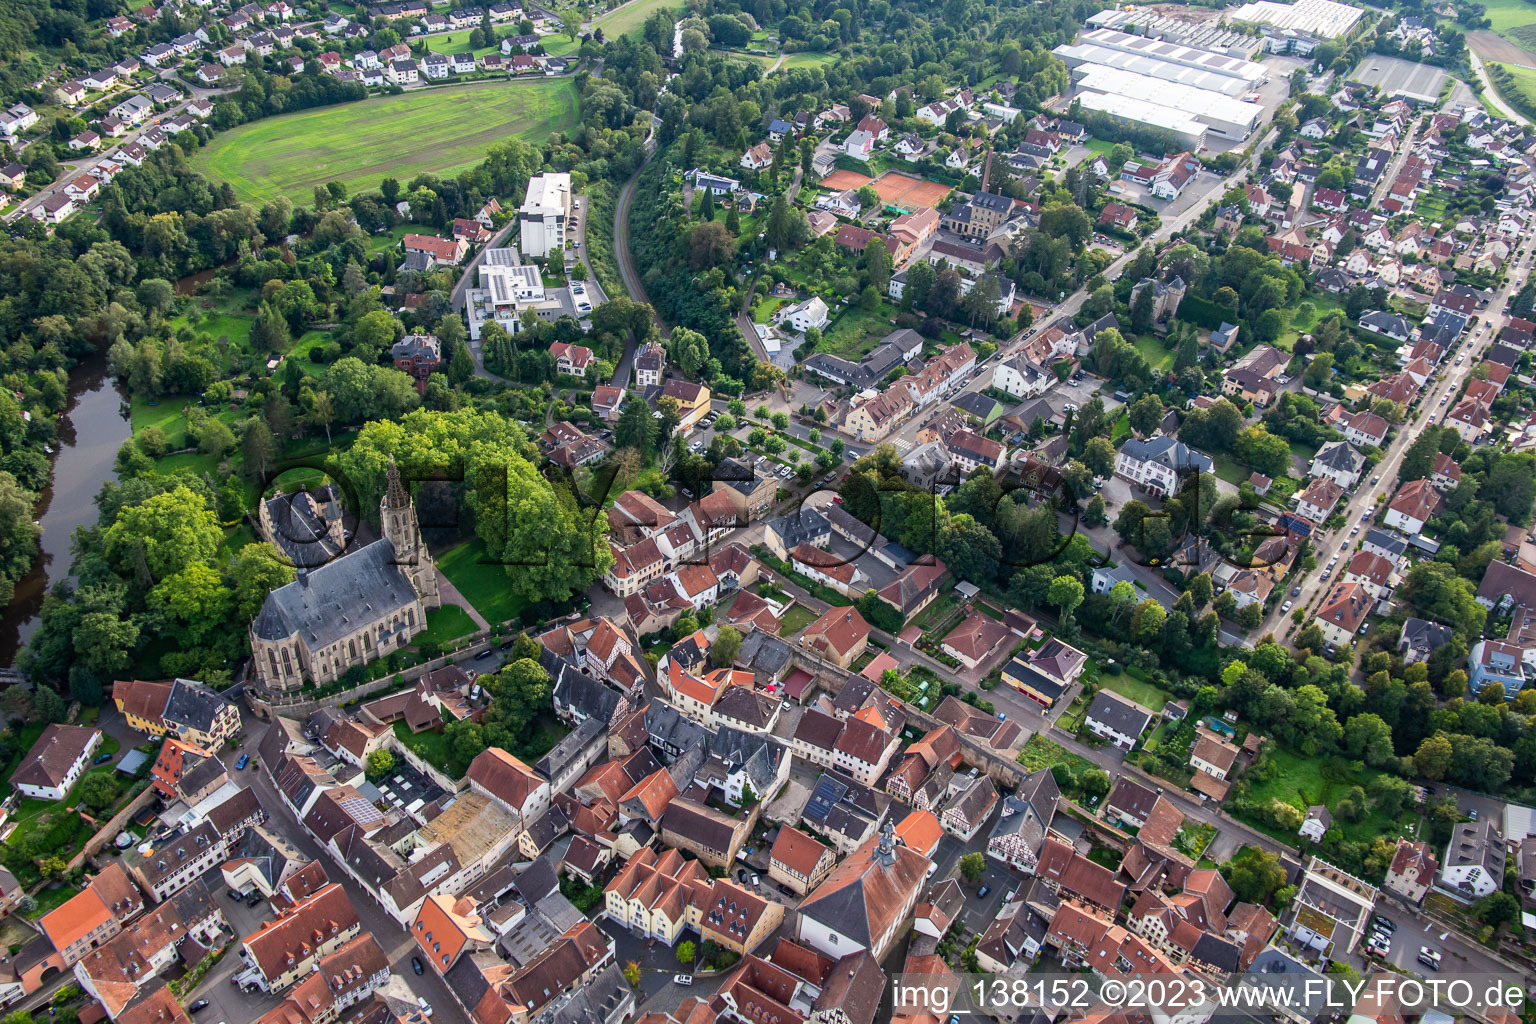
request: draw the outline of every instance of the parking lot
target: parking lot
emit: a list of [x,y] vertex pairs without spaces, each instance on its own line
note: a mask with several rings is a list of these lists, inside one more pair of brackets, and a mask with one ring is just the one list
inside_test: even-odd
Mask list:
[[[240,957],[238,942],[206,976],[201,985],[184,999],[185,1005],[190,1006],[201,1000],[208,1000],[208,1008],[197,1013],[198,1019],[214,1024],[233,1024],[256,1019],[281,1002],[280,996],[258,991],[243,993],[231,981],[232,977],[245,969],[246,961]],[[210,888],[236,939],[253,933],[275,917],[265,899],[250,907],[244,901],[230,898],[221,878],[216,873],[210,876]]]

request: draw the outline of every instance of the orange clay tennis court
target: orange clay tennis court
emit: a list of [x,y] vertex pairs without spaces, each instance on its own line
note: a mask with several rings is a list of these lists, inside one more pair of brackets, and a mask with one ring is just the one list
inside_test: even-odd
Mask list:
[[888,172],[872,182],[869,177],[849,170],[837,169],[820,182],[822,187],[840,191],[859,188],[871,183],[883,202],[887,204],[909,207],[934,207],[946,197],[951,190],[949,186],[896,172]]

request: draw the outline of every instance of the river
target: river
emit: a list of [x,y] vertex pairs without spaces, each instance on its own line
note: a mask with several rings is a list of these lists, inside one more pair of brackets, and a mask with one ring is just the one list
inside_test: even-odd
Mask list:
[[41,551],[31,570],[17,583],[13,599],[0,616],[0,666],[11,666],[19,649],[37,627],[43,599],[49,587],[68,573],[71,540],[76,527],[95,523],[96,511],[93,501],[103,482],[114,477],[115,456],[123,441],[131,437],[131,425],[122,413],[124,396],[108,374],[105,353],[98,353],[78,365],[70,374],[68,410],[59,423],[57,451],[53,459],[51,480],[41,493],[35,515],[42,527]]

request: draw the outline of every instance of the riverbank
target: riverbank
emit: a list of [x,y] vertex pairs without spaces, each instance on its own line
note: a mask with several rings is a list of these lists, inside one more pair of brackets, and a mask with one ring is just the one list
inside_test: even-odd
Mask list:
[[36,629],[45,595],[55,582],[67,576],[71,559],[71,543],[76,527],[92,525],[96,520],[95,498],[105,480],[115,479],[115,458],[120,445],[132,435],[124,410],[125,397],[108,373],[105,353],[98,353],[75,367],[70,375],[69,404],[58,425],[58,444],[48,485],[41,492],[33,515],[41,526],[40,551],[28,573],[17,582],[12,600],[0,615],[0,666],[11,666],[20,648]]

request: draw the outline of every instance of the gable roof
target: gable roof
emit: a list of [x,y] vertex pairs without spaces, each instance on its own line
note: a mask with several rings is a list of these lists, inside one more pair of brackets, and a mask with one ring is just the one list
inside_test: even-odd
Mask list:
[[62,785],[71,769],[85,754],[100,733],[96,728],[54,723],[48,725],[12,775],[10,781],[17,785],[31,785],[43,788],[56,788]]
[[894,836],[877,835],[869,838],[808,895],[800,907],[800,914],[870,949],[894,925],[925,881],[929,860],[915,851],[894,842]]

